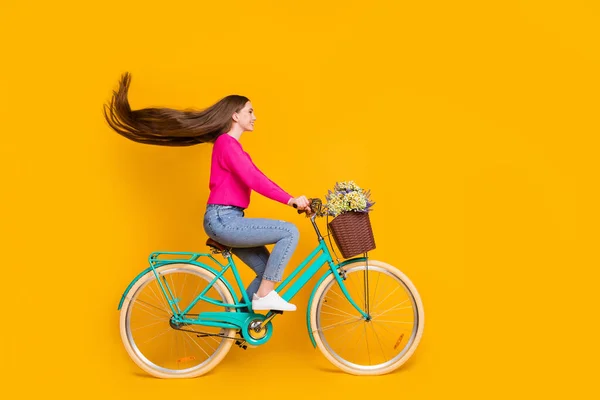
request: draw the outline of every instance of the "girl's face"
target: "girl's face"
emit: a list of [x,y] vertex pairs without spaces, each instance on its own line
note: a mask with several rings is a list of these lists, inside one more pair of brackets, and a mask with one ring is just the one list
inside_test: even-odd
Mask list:
[[244,131],[254,131],[254,122],[256,119],[252,105],[249,100],[245,105],[243,109],[238,112],[233,114],[233,118],[235,122],[237,122]]

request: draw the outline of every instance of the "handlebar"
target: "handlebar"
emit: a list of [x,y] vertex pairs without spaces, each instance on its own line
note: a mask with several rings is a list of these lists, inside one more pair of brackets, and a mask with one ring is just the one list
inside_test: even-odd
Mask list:
[[[313,199],[308,199],[310,202],[310,211],[318,216],[321,216],[322,201],[318,198],[311,198]],[[298,214],[307,213],[307,217],[309,215],[307,211],[305,210],[297,210]],[[298,207],[299,206],[295,203],[293,203],[293,207],[297,209]]]

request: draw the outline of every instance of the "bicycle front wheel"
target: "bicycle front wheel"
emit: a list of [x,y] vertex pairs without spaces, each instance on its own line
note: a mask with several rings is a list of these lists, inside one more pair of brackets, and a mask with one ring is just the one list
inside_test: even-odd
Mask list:
[[343,293],[333,274],[329,275],[317,288],[311,307],[310,314],[311,327],[317,346],[328,360],[343,371],[357,375],[380,375],[394,371],[407,361],[417,348],[423,332],[424,316],[422,301],[414,285],[402,272],[390,265],[379,261],[369,260],[367,265],[363,260],[343,266],[346,276],[344,284],[352,299],[364,310],[368,309],[369,318],[365,318],[352,305]]
[[[172,312],[153,271],[149,271],[136,282],[128,293],[121,309],[120,322],[121,337],[128,354],[139,367],[153,376],[161,378],[191,378],[205,374],[217,365],[228,352],[233,341],[224,337],[234,337],[234,330],[194,325],[177,326],[172,320]],[[170,264],[155,269],[163,285],[167,285],[182,312],[212,280],[215,276],[211,271],[189,264]],[[214,285],[205,295],[209,298],[230,304],[234,303],[231,293],[221,280],[217,280]],[[190,318],[203,312],[218,311],[235,311],[231,309],[215,305],[200,300],[186,315]]]

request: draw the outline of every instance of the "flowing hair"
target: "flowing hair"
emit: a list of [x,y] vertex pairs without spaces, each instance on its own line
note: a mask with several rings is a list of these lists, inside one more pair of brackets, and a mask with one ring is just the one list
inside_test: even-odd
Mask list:
[[239,95],[231,95],[223,98],[213,105],[203,110],[178,110],[167,108],[146,108],[138,110],[131,110],[127,96],[131,80],[131,73],[125,72],[121,79],[118,91],[114,91],[110,103],[104,105],[104,116],[111,128],[121,135],[133,141],[146,144],[166,146],[187,146],[214,141],[222,134],[231,130],[233,113],[241,111],[249,99]]

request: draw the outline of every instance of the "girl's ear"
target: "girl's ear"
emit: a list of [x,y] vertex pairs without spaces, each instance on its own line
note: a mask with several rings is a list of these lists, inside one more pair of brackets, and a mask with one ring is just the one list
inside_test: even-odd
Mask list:
[[233,121],[238,122],[238,118],[239,118],[236,112],[234,112],[232,116]]

